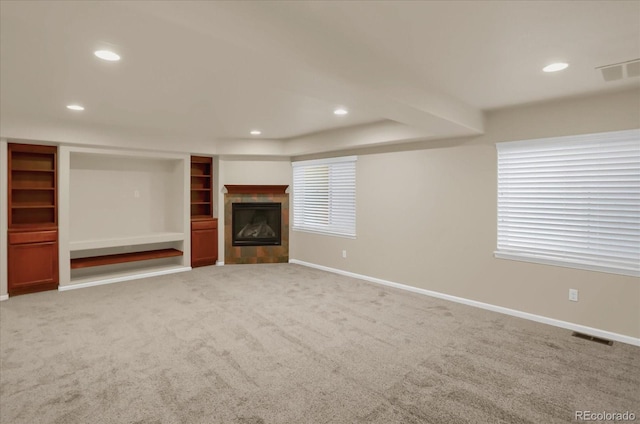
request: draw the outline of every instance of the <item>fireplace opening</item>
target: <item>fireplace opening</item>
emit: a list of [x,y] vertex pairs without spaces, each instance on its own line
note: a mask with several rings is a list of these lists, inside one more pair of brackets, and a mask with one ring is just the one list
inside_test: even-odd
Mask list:
[[232,246],[250,246],[281,245],[281,203],[270,202],[272,203],[232,203],[232,227],[233,231]]

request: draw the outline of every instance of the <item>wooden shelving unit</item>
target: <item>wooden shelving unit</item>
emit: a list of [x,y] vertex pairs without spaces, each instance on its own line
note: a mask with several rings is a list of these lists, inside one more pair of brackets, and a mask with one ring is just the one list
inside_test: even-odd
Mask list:
[[213,175],[212,158],[208,157],[191,156],[191,219],[212,219],[213,203]]
[[213,165],[211,157],[191,156],[191,186],[190,195],[191,201],[190,205],[191,209],[191,261],[192,267],[202,266],[215,264],[217,260],[217,219],[212,217],[213,211]]
[[21,229],[45,227],[55,227],[57,223],[56,202],[57,197],[56,186],[56,157],[57,147],[16,144],[9,144],[9,174],[8,178],[9,188],[9,229]]
[[57,147],[10,143],[8,147],[8,226],[9,232],[8,255],[9,294],[13,295],[57,288],[58,283],[57,206]]

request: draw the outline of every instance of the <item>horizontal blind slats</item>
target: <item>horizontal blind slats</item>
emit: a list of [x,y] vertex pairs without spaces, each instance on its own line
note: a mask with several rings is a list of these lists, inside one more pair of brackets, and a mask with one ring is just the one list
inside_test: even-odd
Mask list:
[[566,228],[569,230],[575,227],[584,227],[577,230],[584,231],[591,228],[604,231],[611,229],[615,229],[619,228],[625,233],[629,230],[640,229],[640,217],[634,224],[633,221],[626,223],[609,222],[601,221],[596,224],[590,219],[577,217],[565,218],[561,220],[546,219],[542,218],[536,219],[529,219],[525,216],[512,216],[508,217],[504,217],[500,220],[507,225],[512,223],[524,229],[529,226],[539,228]]
[[601,248],[597,250],[591,250],[574,246],[568,246],[563,244],[526,242],[521,240],[511,240],[508,244],[509,248],[511,249],[519,247],[526,248],[531,252],[537,251],[541,253],[557,252],[555,253],[566,254],[571,253],[578,256],[580,255],[589,256],[593,258],[600,258],[608,260],[613,259],[621,260],[626,262],[634,259],[637,260],[638,256],[632,252],[621,252],[617,250]]
[[316,160],[307,163],[303,162],[293,163],[293,211],[294,215],[293,224],[294,229],[299,229],[351,236],[355,236],[355,204],[356,200],[355,169],[356,157],[349,157],[344,159]]
[[640,272],[640,130],[626,131],[520,142],[498,143],[498,250],[586,263],[622,264],[625,270],[632,269]]

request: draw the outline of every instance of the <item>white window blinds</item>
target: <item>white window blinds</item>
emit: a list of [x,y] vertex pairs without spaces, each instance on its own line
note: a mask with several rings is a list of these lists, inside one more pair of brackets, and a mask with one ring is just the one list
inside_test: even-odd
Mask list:
[[538,140],[498,143],[498,237],[496,257],[516,259],[630,275],[640,275],[640,130],[622,131]]
[[356,237],[356,156],[318,160],[293,162],[293,230],[298,230],[323,233],[351,237]]

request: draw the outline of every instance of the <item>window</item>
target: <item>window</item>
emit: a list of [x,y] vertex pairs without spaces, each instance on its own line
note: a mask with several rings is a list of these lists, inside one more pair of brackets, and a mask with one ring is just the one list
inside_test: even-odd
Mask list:
[[624,131],[536,140],[498,143],[498,243],[496,257],[521,260],[636,276],[640,276],[640,130]]
[[293,162],[293,230],[297,230],[352,237],[356,236],[356,156],[318,160]]

